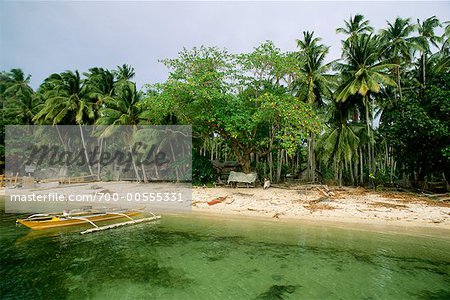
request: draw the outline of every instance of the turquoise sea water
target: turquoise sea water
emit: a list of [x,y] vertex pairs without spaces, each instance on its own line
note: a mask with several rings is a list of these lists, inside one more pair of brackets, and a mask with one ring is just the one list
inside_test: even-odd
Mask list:
[[382,233],[317,226],[299,223],[291,224],[238,219],[226,220],[189,216],[165,216],[160,223],[135,225],[83,236],[73,230],[67,231],[33,232],[22,226],[15,226],[16,215],[0,211],[1,270],[0,291],[2,299],[362,299],[450,299],[450,239],[445,236],[430,237],[419,234],[415,236],[393,233]]

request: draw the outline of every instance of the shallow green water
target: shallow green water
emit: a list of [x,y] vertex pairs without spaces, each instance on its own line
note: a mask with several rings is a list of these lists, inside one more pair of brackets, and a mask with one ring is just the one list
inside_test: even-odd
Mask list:
[[16,215],[6,214],[2,211],[0,215],[1,271],[0,291],[3,299],[450,299],[450,242],[447,237],[437,238],[386,233],[378,233],[305,225],[279,224],[272,222],[233,220],[217,220],[179,216],[164,217],[159,224],[143,224],[82,236],[74,231],[39,233],[14,225]]

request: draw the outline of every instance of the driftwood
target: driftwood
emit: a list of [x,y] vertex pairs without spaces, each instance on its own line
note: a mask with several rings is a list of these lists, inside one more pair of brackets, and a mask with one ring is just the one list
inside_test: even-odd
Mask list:
[[434,201],[445,202],[449,202],[450,200],[450,193],[436,194],[424,194],[426,193],[422,194],[422,195],[427,197],[431,199],[430,200]]

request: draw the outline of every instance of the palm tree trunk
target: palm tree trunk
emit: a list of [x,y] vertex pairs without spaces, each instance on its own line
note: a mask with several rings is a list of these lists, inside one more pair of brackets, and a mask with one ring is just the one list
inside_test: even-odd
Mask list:
[[81,124],[79,124],[80,133],[83,147],[86,160],[87,165],[91,176],[95,175],[94,174],[94,173],[91,166],[88,153],[87,150],[84,135],[83,130]]
[[141,176],[140,178],[139,172],[137,168],[134,156],[133,149],[131,142],[130,141],[130,145],[129,149],[132,162],[133,167],[136,175],[136,177],[139,182],[141,181]]
[[353,163],[349,162],[347,164],[350,174],[351,180],[351,182],[353,186],[355,185],[355,181],[354,176],[352,164]]
[[334,179],[336,184],[338,184],[339,179],[339,175],[338,164],[336,157],[334,160],[333,158],[333,163],[334,175]]
[[397,82],[399,94],[400,102],[402,101],[402,95],[401,80],[400,69],[401,68],[397,67]]
[[[59,125],[56,125],[55,127],[58,134],[59,139],[61,143],[63,146],[65,152],[67,153],[69,150],[68,145],[67,145],[62,137],[61,133],[59,129]],[[65,176],[63,177],[67,176],[68,170],[68,162],[67,159],[65,165],[61,170],[60,168],[59,175]]]
[[143,181],[144,183],[148,183],[148,179],[147,178],[144,164],[142,160],[141,161],[141,167],[143,175]]
[[365,98],[365,105],[366,123],[368,136],[369,140],[368,145],[368,161],[369,173],[372,173],[372,164],[371,137],[370,125],[369,106],[369,101],[367,95],[363,98]]
[[364,182],[364,177],[363,160],[363,154],[361,146],[359,149],[360,166],[360,183],[363,184]]
[[372,160],[372,170],[373,174],[375,174],[377,169],[376,162],[376,158],[375,154],[376,148],[375,150],[375,145],[371,145],[372,155],[371,162]]
[[426,66],[426,60],[425,53],[426,52],[422,53],[422,73],[423,87],[425,90],[426,74],[425,76],[426,72],[425,70]]
[[100,173],[101,171],[101,162],[103,147],[103,138],[100,138],[99,143],[100,143],[99,152],[97,167],[97,180],[100,181],[101,179]]
[[[169,143],[171,149],[172,159],[174,163],[176,160],[176,159],[173,147],[172,140],[170,140]],[[179,182],[179,176],[178,167],[176,166],[174,166],[176,175],[176,181]]]

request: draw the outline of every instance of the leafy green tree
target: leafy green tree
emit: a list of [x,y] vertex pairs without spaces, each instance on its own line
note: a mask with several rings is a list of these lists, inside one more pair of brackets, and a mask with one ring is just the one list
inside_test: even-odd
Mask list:
[[394,154],[398,162],[403,166],[402,171],[408,174],[412,174],[415,182],[420,187],[427,176],[429,181],[433,175],[439,178],[444,174],[447,181],[450,175],[450,101],[450,73],[444,74],[436,74],[430,73],[428,77],[429,84],[425,88],[424,98],[414,91],[408,92],[404,100],[384,114],[381,124],[381,130],[387,137],[394,149]]
[[[218,135],[226,140],[246,173],[251,169],[249,157],[251,153],[258,153],[263,156],[268,154],[275,149],[284,147],[287,151],[292,140],[299,144],[298,135],[306,131],[298,129],[300,125],[309,126],[311,130],[318,125],[310,120],[315,120],[313,113],[307,105],[295,100],[289,93],[288,89],[280,85],[286,72],[280,70],[284,67],[283,58],[270,43],[265,43],[262,47],[256,48],[255,52],[237,57],[219,49],[203,47],[189,51],[185,50],[179,54],[179,58],[163,61],[171,70],[168,81],[164,85],[160,100],[174,103],[177,109],[174,113],[178,116],[178,120],[192,124],[195,135],[205,138]],[[237,66],[237,61],[241,67]]]

